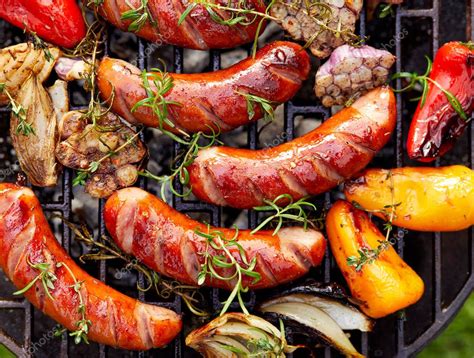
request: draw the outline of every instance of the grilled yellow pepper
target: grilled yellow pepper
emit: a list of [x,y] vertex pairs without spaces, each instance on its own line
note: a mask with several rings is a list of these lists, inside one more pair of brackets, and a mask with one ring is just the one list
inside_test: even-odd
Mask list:
[[357,209],[347,201],[337,201],[328,213],[326,220],[326,229],[333,255],[347,282],[353,296],[361,301],[360,308],[364,313],[373,318],[383,317],[413,304],[420,299],[424,291],[424,283],[414,270],[409,267],[398,255],[392,245],[387,245],[386,249],[380,251],[379,255],[359,266],[350,265],[350,261],[356,258],[360,258],[360,251],[367,253],[379,248],[380,243],[384,241],[385,237],[371,221],[365,212]]
[[377,169],[368,169],[358,178],[345,184],[345,194],[348,201],[357,203],[368,211],[373,211],[376,215],[385,219],[387,218],[386,208],[395,203],[395,215],[392,221],[394,225],[417,231],[455,231],[462,230],[474,225],[474,171],[466,167],[458,165],[438,168],[412,168],[408,167],[389,170]]

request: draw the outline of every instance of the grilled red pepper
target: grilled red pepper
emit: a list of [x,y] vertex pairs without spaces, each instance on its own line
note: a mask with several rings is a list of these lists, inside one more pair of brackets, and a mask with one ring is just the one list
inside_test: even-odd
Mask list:
[[430,76],[425,81],[427,88],[426,95],[419,103],[412,122],[408,136],[407,147],[409,157],[424,162],[430,162],[443,155],[453,147],[457,138],[461,136],[471,117],[474,107],[474,43],[449,42],[440,48],[435,58]]
[[62,47],[71,48],[78,44],[85,37],[86,31],[86,26],[80,8],[75,0],[0,0],[0,17],[18,27],[34,32],[40,37],[51,43]]

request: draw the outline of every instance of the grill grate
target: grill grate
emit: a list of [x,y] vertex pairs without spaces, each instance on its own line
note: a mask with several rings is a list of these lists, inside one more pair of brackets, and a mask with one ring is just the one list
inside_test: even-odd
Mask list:
[[[412,355],[419,351],[450,322],[474,288],[473,265],[474,261],[473,228],[454,234],[426,234],[403,232],[405,240],[398,245],[398,251],[422,277],[426,286],[425,294],[420,302],[406,311],[406,319],[391,317],[379,320],[374,333],[354,333],[352,340],[357,348],[365,355],[377,357],[404,357]],[[180,338],[164,350],[134,353],[116,350],[95,344],[76,346],[64,337],[59,341],[50,337],[52,321],[32,308],[26,300],[12,297],[13,287],[4,280],[0,286],[0,341],[18,356],[83,356],[90,354],[101,357],[160,356],[189,357],[195,354],[184,346],[184,338],[188,331],[183,332]],[[443,41],[455,36],[456,30],[448,28],[447,35],[440,34],[440,13],[455,12],[454,18],[459,22],[460,17],[455,14],[468,13],[465,29],[468,37],[474,38],[474,0],[466,0],[466,9],[449,1],[433,0],[429,1],[413,1],[396,11],[395,18],[371,23],[367,32],[373,35],[373,41],[377,48],[385,44],[397,55],[396,71],[410,69],[421,71],[423,64],[416,62],[415,58],[422,58],[425,53],[434,54],[438,48],[441,35]],[[413,165],[405,156],[404,141],[413,107],[404,95],[398,94],[398,116],[396,132],[392,141],[377,157],[372,165],[386,167]],[[287,134],[284,140],[290,140],[296,136],[295,124],[297,116],[310,116],[324,120],[330,116],[329,111],[310,98],[296,98],[284,106],[283,132]],[[72,171],[66,170],[63,175],[62,187],[56,191],[46,190],[38,192],[44,203],[43,207],[47,213],[58,212],[67,218],[71,217],[74,194],[72,188]],[[8,125],[8,110],[0,107],[0,160],[4,161],[0,168],[0,179],[14,180],[15,159],[11,149],[11,143],[7,137]],[[177,298],[164,302],[149,294],[134,290],[134,283],[119,287],[111,277],[108,264],[101,262],[95,270],[91,264],[86,268],[100,278],[143,300],[159,304],[181,313],[183,303]],[[220,225],[223,218],[236,214],[205,203],[173,197],[173,206],[181,212],[208,214],[210,224]],[[437,165],[460,163],[474,167],[474,126],[449,157],[438,161]],[[328,252],[322,267],[313,271],[312,276],[325,282],[332,280],[344,282],[334,261]],[[3,47],[19,41],[20,35],[0,20],[0,45]],[[248,148],[255,149],[259,147],[259,123],[253,123],[246,128]],[[71,241],[70,231],[63,225],[55,223],[65,249],[76,254],[77,249]],[[175,47],[171,55],[174,72],[184,72],[184,51]],[[147,68],[147,43],[137,39],[138,65],[141,69]],[[320,207],[328,207],[338,196],[337,190],[315,199]],[[221,66],[222,52],[211,50],[209,70],[218,70]],[[101,216],[104,201],[98,203],[98,236],[107,233]],[[209,290],[209,296],[215,308],[219,307],[221,298],[217,289]],[[256,227],[258,218],[255,212],[247,212],[248,227]],[[359,31],[363,36],[366,32],[365,14],[361,18]],[[322,352],[326,358],[336,355],[331,349],[325,348]],[[141,179],[140,186],[152,189],[152,184]],[[256,300],[255,294],[248,296],[249,306]],[[409,34],[406,39],[400,36],[406,28]],[[450,6],[450,11],[441,12],[443,6]],[[14,35],[6,39],[7,30]],[[143,277],[138,277],[138,282],[143,282]],[[180,150],[176,144],[174,152]]]

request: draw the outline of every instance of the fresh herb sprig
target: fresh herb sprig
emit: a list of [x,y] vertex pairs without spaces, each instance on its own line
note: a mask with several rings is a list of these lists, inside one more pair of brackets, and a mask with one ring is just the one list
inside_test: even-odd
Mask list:
[[89,344],[87,336],[89,332],[90,327],[93,323],[88,319],[86,317],[86,308],[84,298],[81,290],[83,286],[84,282],[82,281],[78,281],[75,275],[68,265],[64,262],[60,262],[55,266],[59,268],[63,267],[66,269],[73,280],[74,284],[69,287],[72,287],[77,295],[79,299],[79,304],[77,310],[77,312],[81,315],[81,319],[76,322],[75,324],[77,328],[76,330],[69,333],[70,336],[75,338],[74,339],[75,344],[78,344],[82,342]]
[[276,106],[278,102],[271,101],[256,95],[251,94],[238,91],[236,93],[244,97],[246,101],[247,107],[247,112],[251,121],[255,115],[255,109],[259,106],[264,115],[264,120],[268,122],[273,121],[275,115],[274,110],[274,106]]
[[[189,172],[187,167],[192,164],[197,156],[199,151],[210,147],[216,144],[221,144],[218,138],[220,132],[215,132],[213,128],[210,128],[211,132],[212,133],[208,134],[202,132],[194,133],[189,141],[185,141],[181,153],[175,158],[174,163],[171,167],[171,173],[167,175],[159,176],[156,175],[147,170],[138,172],[139,175],[157,181],[160,185],[160,194],[162,199],[167,203],[166,192],[168,188],[174,195],[182,198],[189,196],[191,192],[191,188],[185,189],[184,193],[179,193],[174,184],[176,179],[183,186],[188,186],[190,179]],[[206,143],[202,144],[203,139]]]
[[364,248],[358,250],[358,256],[351,256],[347,258],[347,265],[355,267],[356,271],[360,271],[365,265],[373,263],[379,258],[381,254],[387,250],[393,245],[390,239],[393,228],[393,221],[396,217],[396,208],[401,205],[401,202],[395,203],[394,200],[394,188],[393,175],[391,171],[388,171],[386,180],[390,180],[389,186],[391,194],[392,200],[391,204],[386,205],[380,210],[368,210],[363,208],[362,206],[355,202],[352,203],[357,209],[372,213],[381,213],[385,216],[386,220],[384,224],[385,235],[385,239],[379,241],[379,245],[374,249]]
[[135,141],[140,134],[142,130],[142,128],[132,136],[127,138],[125,142],[117,148],[113,150],[109,150],[106,154],[97,160],[90,163],[87,169],[78,171],[75,178],[73,180],[73,186],[84,185],[87,179],[100,168],[101,163],[110,158],[116,155],[127,147],[131,145],[136,145]]
[[421,96],[413,99],[415,101],[421,100],[420,106],[421,108],[425,105],[429,89],[429,82],[442,91],[445,96],[452,107],[463,120],[468,121],[469,117],[464,110],[461,103],[455,95],[443,87],[436,81],[430,78],[429,76],[432,70],[433,62],[429,57],[425,56],[428,63],[427,68],[424,74],[420,75],[415,72],[400,72],[393,75],[391,80],[404,79],[409,80],[409,84],[401,89],[394,89],[394,92],[399,93],[414,89],[417,84],[421,85],[422,89],[422,93]]
[[393,4],[382,4],[380,7],[380,11],[378,15],[378,18],[383,19],[389,16],[394,16],[395,14]]
[[[255,270],[257,262],[256,256],[251,260],[248,259],[244,249],[238,241],[239,232],[236,227],[234,237],[228,238],[220,230],[212,230],[208,224],[206,233],[196,228],[195,233],[203,238],[206,244],[206,248],[204,252],[200,253],[204,258],[204,262],[201,266],[198,276],[198,284],[203,285],[207,279],[214,280],[219,280],[229,282],[233,282],[234,286],[228,297],[224,303],[220,313],[222,316],[228,309],[236,298],[242,310],[245,314],[249,314],[247,309],[243,300],[242,294],[248,292],[248,287],[243,285],[243,281],[245,277],[252,278],[252,285],[261,280],[261,275]],[[224,276],[218,272],[221,269],[232,272],[228,275]],[[233,251],[238,253],[238,259],[234,256]]]
[[52,272],[51,268],[51,264],[46,262],[36,263],[33,264],[30,260],[29,256],[27,256],[26,259],[28,265],[32,268],[39,271],[38,275],[32,280],[23,288],[13,293],[13,295],[22,295],[30,289],[35,285],[37,281],[41,281],[45,292],[48,297],[53,301],[55,301],[51,294],[50,290],[54,290],[54,283],[57,279],[56,275]]
[[147,285],[143,287],[137,282],[137,289],[144,292],[154,289],[158,296],[164,299],[168,299],[173,293],[181,297],[190,311],[195,315],[203,317],[210,315],[198,306],[202,299],[200,293],[196,287],[185,285],[173,280],[167,280],[141,263],[137,259],[126,254],[111,240],[107,236],[103,236],[96,240],[86,225],[73,223],[62,217],[59,218],[71,229],[74,234],[74,239],[82,243],[95,251],[83,255],[79,258],[81,262],[119,259],[126,262],[125,270],[135,270],[143,274]]
[[17,102],[9,92],[6,87],[6,83],[0,83],[0,93],[4,93],[8,97],[12,113],[18,120],[18,124],[15,130],[15,134],[20,134],[25,136],[29,136],[31,134],[35,135],[35,131],[31,123],[28,123],[27,118],[27,112],[25,108],[21,104]]
[[126,4],[132,9],[121,14],[121,20],[131,21],[128,27],[128,31],[133,32],[137,32],[142,29],[145,24],[149,22],[154,26],[156,26],[156,22],[152,15],[148,6],[148,0],[141,0],[141,4],[138,8],[134,8],[132,4],[127,0],[125,0]]
[[45,58],[47,62],[49,62],[54,61],[54,57],[51,53],[50,50],[50,46],[46,43],[38,36],[36,32],[28,30],[27,28],[23,31],[31,36],[33,46],[35,50],[42,50],[44,53]]
[[[272,235],[276,235],[281,228],[285,220],[290,220],[295,222],[302,223],[305,230],[307,229],[308,225],[315,225],[308,217],[307,209],[316,210],[316,206],[312,203],[308,201],[308,197],[302,198],[295,202],[290,194],[281,194],[272,201],[265,199],[264,201],[267,205],[255,207],[252,209],[260,212],[269,211],[273,211],[274,213],[261,222],[256,228],[252,230],[252,234],[256,233],[272,222],[276,221],[277,223]],[[287,203],[286,205],[281,206],[280,202]]]
[[165,96],[174,87],[173,79],[169,73],[158,68],[154,68],[149,72],[145,70],[141,72],[142,85],[146,92],[147,97],[139,101],[132,107],[131,112],[133,113],[141,107],[145,107],[150,108],[158,119],[158,127],[163,133],[171,138],[175,141],[182,144],[186,144],[185,140],[166,128],[166,126],[177,130],[178,133],[185,137],[189,137],[189,134],[178,128],[176,126],[169,118],[169,106],[173,105],[178,106],[182,106],[179,102],[167,100]]

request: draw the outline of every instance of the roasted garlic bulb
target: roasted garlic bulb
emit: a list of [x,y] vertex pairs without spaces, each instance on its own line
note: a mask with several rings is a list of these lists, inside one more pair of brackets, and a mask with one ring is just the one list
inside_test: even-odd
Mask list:
[[146,147],[139,138],[137,133],[112,113],[108,112],[98,118],[95,124],[91,123],[83,113],[78,111],[72,111],[65,114],[59,124],[61,141],[56,148],[56,156],[59,162],[65,166],[79,171],[75,180],[75,184],[85,184],[85,191],[94,197],[104,198],[109,196],[118,189],[133,185],[138,177],[138,170],[147,153]]

